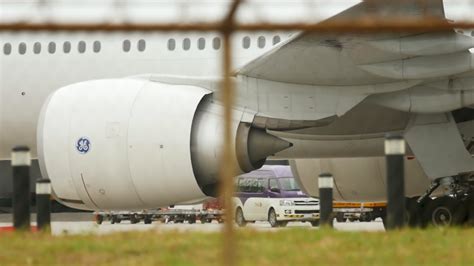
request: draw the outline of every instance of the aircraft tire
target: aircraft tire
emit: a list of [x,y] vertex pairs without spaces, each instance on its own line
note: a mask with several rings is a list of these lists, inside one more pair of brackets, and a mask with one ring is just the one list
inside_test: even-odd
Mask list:
[[465,204],[459,200],[448,196],[444,196],[435,199],[428,203],[424,212],[423,220],[429,225],[437,227],[461,225],[465,221],[467,216],[467,212]]

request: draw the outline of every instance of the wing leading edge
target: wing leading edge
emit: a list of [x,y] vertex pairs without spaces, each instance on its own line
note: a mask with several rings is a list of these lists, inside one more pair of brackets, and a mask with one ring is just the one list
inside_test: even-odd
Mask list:
[[[474,47],[474,39],[451,30],[442,32],[421,33],[355,33],[351,34],[333,33],[319,33],[303,32],[272,50],[251,62],[239,70],[238,74],[255,78],[295,84],[342,86],[390,83],[402,80],[422,80],[431,78],[458,74],[472,70],[472,57],[467,50]],[[429,1],[419,1],[413,0],[391,1],[383,1],[365,1],[348,9],[324,22],[336,20],[351,20],[365,16],[410,17],[419,18],[426,15],[444,18],[443,0]],[[449,56],[452,68],[440,63],[445,61]]]

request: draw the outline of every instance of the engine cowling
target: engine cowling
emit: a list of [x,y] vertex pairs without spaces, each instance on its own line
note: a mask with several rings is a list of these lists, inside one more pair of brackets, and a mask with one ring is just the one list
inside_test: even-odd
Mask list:
[[[54,192],[58,200],[74,208],[104,210],[129,210],[155,208],[185,202],[202,200],[216,191],[223,133],[222,108],[212,100],[211,91],[195,86],[172,85],[138,79],[110,79],[81,82],[64,87],[51,94],[43,107],[38,125],[38,154],[42,175],[51,179]],[[236,172],[248,171],[260,166],[267,156],[288,147],[289,143],[252,127],[241,121],[243,111],[235,110],[232,122],[235,139],[235,165],[242,166]],[[256,152],[252,146],[259,146]],[[240,129],[248,126],[248,130]]]

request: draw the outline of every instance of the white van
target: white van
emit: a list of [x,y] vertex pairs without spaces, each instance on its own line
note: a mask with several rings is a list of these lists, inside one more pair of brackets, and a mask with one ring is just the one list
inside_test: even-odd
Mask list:
[[240,226],[245,226],[247,222],[262,221],[268,221],[272,227],[286,226],[289,221],[296,221],[309,222],[314,226],[319,226],[319,200],[315,198],[310,198],[302,192],[293,176],[289,166],[265,166],[260,169],[249,173],[238,176],[236,182],[236,194],[234,198],[235,212],[235,221]]

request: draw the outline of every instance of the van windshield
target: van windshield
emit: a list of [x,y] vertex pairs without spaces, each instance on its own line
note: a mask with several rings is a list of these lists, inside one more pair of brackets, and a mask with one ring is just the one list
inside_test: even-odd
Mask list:
[[295,179],[291,177],[287,177],[283,178],[280,178],[279,181],[280,185],[282,190],[287,191],[299,191],[300,189]]

